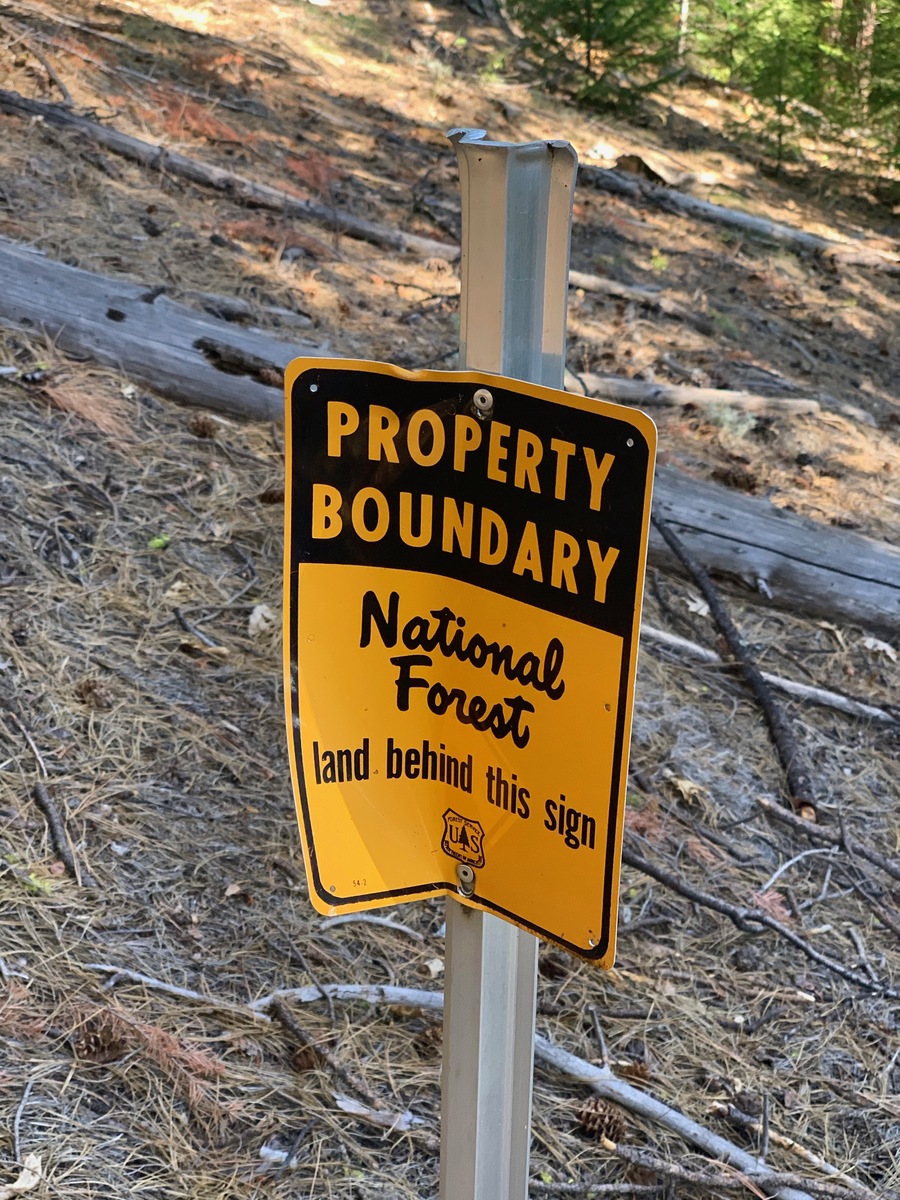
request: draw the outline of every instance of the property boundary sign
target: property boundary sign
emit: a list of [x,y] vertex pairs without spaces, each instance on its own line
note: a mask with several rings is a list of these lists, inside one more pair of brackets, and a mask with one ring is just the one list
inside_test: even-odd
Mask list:
[[382,363],[301,358],[290,365],[286,383],[285,661],[293,783],[313,904],[321,913],[349,912],[447,893],[606,966],[613,960],[623,809],[656,436],[651,420],[638,411],[476,371],[411,373]]

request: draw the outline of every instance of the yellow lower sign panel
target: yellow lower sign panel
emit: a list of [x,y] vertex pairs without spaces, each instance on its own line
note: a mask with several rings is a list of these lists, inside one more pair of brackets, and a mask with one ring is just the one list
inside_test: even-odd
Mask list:
[[642,414],[475,372],[412,375],[378,364],[300,360],[289,373],[285,623],[292,769],[313,903],[324,913],[351,911],[449,892],[457,894],[460,866],[474,871],[474,892],[465,902],[501,916],[606,966],[612,961],[632,690],[655,439],[653,425]]

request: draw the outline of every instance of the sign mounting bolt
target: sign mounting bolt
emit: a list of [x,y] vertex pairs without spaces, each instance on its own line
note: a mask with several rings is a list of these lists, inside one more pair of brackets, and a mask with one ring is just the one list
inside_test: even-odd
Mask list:
[[493,412],[494,400],[490,391],[484,388],[478,388],[474,394],[472,400],[477,416],[482,420],[489,419]]
[[475,888],[475,872],[472,867],[466,864],[459,864],[456,870],[458,885],[458,889],[461,895],[468,897],[473,895]]

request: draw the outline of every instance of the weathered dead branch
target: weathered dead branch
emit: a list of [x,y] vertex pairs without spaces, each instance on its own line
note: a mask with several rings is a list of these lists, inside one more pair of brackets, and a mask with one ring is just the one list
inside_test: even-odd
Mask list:
[[34,798],[46,818],[54,849],[63,863],[69,875],[83,887],[97,887],[97,882],[87,870],[77,864],[59,812],[54,804],[44,783],[39,780],[34,787]]
[[806,957],[868,993],[874,993],[887,999],[900,1000],[900,990],[868,975],[863,975],[833,958],[815,949],[810,942],[767,913],[758,908],[736,905],[690,884],[681,876],[648,860],[626,845],[623,849],[622,862],[661,883],[675,893],[700,905],[727,917],[741,932],[758,933],[758,927],[768,928],[798,948]]
[[581,385],[581,389],[573,387],[569,390],[583,390],[586,394],[631,404],[649,407],[696,407],[701,409],[719,406],[726,406],[740,411],[764,414],[816,415],[822,410],[819,402],[813,399],[790,397],[766,396],[740,391],[648,382],[592,373],[572,374],[572,380]]
[[816,811],[809,773],[802,761],[796,740],[784,716],[775,701],[767,684],[733,622],[707,572],[688,551],[665,519],[657,513],[652,517],[654,525],[675,555],[697,584],[723,637],[746,683],[760,707],[783,769],[791,802],[798,816],[815,821]]
[[[731,1164],[755,1183],[757,1175],[774,1175],[761,1160],[650,1094],[617,1077],[609,1067],[598,1067],[559,1047],[539,1034],[535,1036],[535,1054],[538,1059],[580,1082],[587,1084],[599,1095],[676,1134],[721,1162]],[[333,984],[326,986],[333,999],[347,1001],[358,999],[371,1003],[443,1011],[442,993],[390,986]],[[320,998],[314,986],[280,991],[255,1001],[253,1008],[266,1008],[277,1000],[288,999],[308,1004]],[[783,1200],[805,1200],[811,1195],[801,1177],[793,1177],[792,1185],[778,1182],[776,1194]],[[830,1164],[824,1163],[819,1167],[827,1174],[839,1177],[855,1195],[868,1197],[872,1194]]]
[[[320,1041],[318,1042],[305,1031],[281,999],[275,999],[269,1007],[269,1012],[296,1040],[301,1048],[323,1063],[340,1080],[348,1087],[362,1097],[372,1108],[379,1110],[384,1108],[384,1102],[354,1073],[346,1068]],[[320,987],[320,993],[324,999],[328,994]]]
[[604,1141],[604,1147],[625,1162],[677,1182],[682,1182],[712,1190],[717,1189],[732,1192],[750,1191],[759,1196],[757,1189],[803,1188],[813,1196],[827,1197],[833,1200],[849,1200],[854,1197],[874,1197],[873,1193],[848,1178],[846,1183],[813,1180],[791,1173],[761,1171],[751,1177],[740,1171],[697,1170],[661,1158],[642,1149]]
[[900,860],[892,859],[849,837],[845,829],[838,831],[819,824],[815,824],[798,817],[784,809],[780,808],[764,797],[757,797],[756,802],[767,814],[780,823],[789,825],[794,831],[803,834],[812,841],[825,845],[843,848],[852,856],[863,859],[882,870],[893,878],[900,881]]
[[186,180],[222,193],[240,202],[280,213],[285,216],[325,224],[341,233],[369,242],[382,248],[402,253],[409,252],[453,262],[459,255],[459,247],[364,220],[311,199],[302,199],[280,190],[118,131],[63,107],[29,99],[12,92],[0,90],[0,111],[29,116],[37,116],[58,127],[66,129],[150,170]]
[[837,263],[843,262],[893,274],[900,274],[900,259],[890,258],[871,249],[826,238],[764,218],[709,202],[671,188],[660,186],[626,173],[582,164],[579,168],[579,178],[590,185],[628,199],[652,205],[670,213],[723,225],[751,236],[777,243],[797,252],[814,251]]
[[[761,675],[765,682],[774,688],[798,699],[829,708],[863,720],[869,720],[895,728],[900,728],[900,716],[885,709],[869,704],[850,696],[763,671]],[[666,631],[641,623],[641,641],[662,646],[684,657],[719,667],[732,668],[733,664],[729,663],[713,650]]]

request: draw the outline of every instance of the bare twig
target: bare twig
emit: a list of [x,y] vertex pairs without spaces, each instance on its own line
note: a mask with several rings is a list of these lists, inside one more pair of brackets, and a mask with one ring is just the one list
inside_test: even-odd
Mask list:
[[863,882],[859,879],[851,880],[852,888],[866,903],[873,915],[888,929],[898,937],[900,937],[900,922],[895,915],[889,912],[870,892]]
[[849,937],[856,949],[859,957],[859,962],[873,981],[877,982],[877,975],[868,958],[861,936],[857,930],[851,926],[847,931]]
[[4,705],[4,710],[14,723],[19,730],[32,752],[42,776],[46,779],[48,776],[46,765],[35,743],[28,730],[15,713],[9,708]]
[[83,887],[98,887],[97,882],[86,869],[79,869],[69,843],[63,822],[54,804],[44,783],[39,781],[35,784],[33,792],[35,800],[46,818],[54,848],[69,874]]
[[654,879],[683,897],[728,917],[741,931],[750,933],[759,932],[754,926],[762,926],[775,932],[798,948],[811,960],[818,963],[858,987],[891,999],[900,999],[900,990],[863,975],[815,949],[812,945],[789,928],[762,910],[736,905],[693,886],[676,874],[648,861],[626,846],[623,850],[622,861]]
[[212,648],[221,648],[221,643],[212,638],[203,632],[195,625],[188,620],[180,609],[176,607],[172,611],[178,623],[183,630],[194,637],[205,646]]
[[21,1100],[17,1108],[14,1120],[13,1134],[14,1138],[14,1148],[15,1160],[18,1165],[22,1164],[20,1135],[20,1131],[22,1116],[34,1083],[34,1079],[30,1079],[26,1083]]
[[663,1196],[665,1192],[664,1184],[634,1184],[624,1181],[603,1184],[591,1181],[577,1182],[546,1182],[542,1180],[530,1180],[529,1185],[529,1194],[534,1195],[565,1196],[585,1197],[589,1200],[595,1197],[609,1196],[615,1198],[631,1196]]
[[[793,1139],[770,1129],[768,1136],[772,1143],[791,1152],[813,1168],[833,1177],[839,1177],[855,1195],[866,1197],[873,1196],[869,1190]],[[710,1107],[710,1111],[726,1118],[733,1124],[746,1129],[759,1136],[763,1133],[762,1122],[743,1112],[732,1104],[714,1102]]]
[[762,1168],[752,1175],[735,1171],[695,1170],[675,1162],[663,1159],[644,1150],[605,1142],[605,1146],[625,1162],[653,1171],[668,1178],[710,1189],[737,1191],[751,1190],[759,1196],[766,1196],[758,1189],[801,1188],[815,1196],[830,1197],[834,1200],[850,1200],[868,1196],[875,1200],[874,1194],[855,1182],[848,1180],[846,1184],[829,1181],[812,1180],[790,1173],[769,1171]]
[[273,857],[271,860],[273,866],[277,868],[293,882],[299,884],[305,884],[305,876],[302,870],[289,860],[282,857]]
[[737,629],[723,605],[708,573],[691,555],[666,520],[656,513],[651,520],[672,551],[696,582],[747,684],[761,708],[784,771],[793,808],[801,816],[814,820],[816,811],[808,771],[802,766],[800,753],[791,730],[773,699],[770,691],[759,669],[746,647]]
[[[23,44],[31,55],[37,60],[44,69],[49,79],[56,85],[63,97],[64,103],[70,107],[73,103],[72,97],[65,84],[56,70],[43,53],[35,47],[31,38],[23,33],[17,37],[16,42]],[[12,22],[14,29],[17,22]]]
[[[762,678],[772,687],[789,695],[863,719],[889,725],[895,728],[900,727],[900,721],[894,713],[845,695],[762,671]],[[664,646],[686,656],[712,664],[730,668],[734,665],[725,661],[714,651],[675,634],[641,623],[641,639]]]
[[[373,1093],[361,1079],[340,1063],[328,1049],[305,1032],[282,1000],[276,999],[270,1005],[269,1012],[300,1044],[303,1048],[309,1050],[326,1064],[333,1074],[348,1087],[359,1095],[373,1108],[378,1110],[385,1109],[384,1101]],[[316,984],[318,992],[324,997],[326,992]]]
[[845,829],[839,832],[822,825],[809,822],[776,805],[763,797],[756,797],[756,802],[767,814],[780,823],[788,825],[797,832],[802,833],[812,841],[842,848],[852,855],[866,860],[876,866],[895,879],[900,880],[900,860],[891,859],[855,840],[851,840]]
[[358,913],[326,918],[319,923],[319,928],[326,929],[350,923],[360,923],[373,925],[401,932],[419,942],[424,942],[425,938],[421,933],[391,918],[380,917],[366,913]]
[[[106,986],[112,986],[120,980],[139,983],[156,991],[200,1003],[209,1007],[245,1017],[249,1016],[269,1022],[271,1019],[264,1010],[264,1007],[256,1008],[251,1005],[244,1005],[211,997],[120,966],[98,963],[80,964],[86,970],[91,970],[110,974],[112,978]],[[314,986],[316,997],[320,995],[319,989]]]
[[[311,967],[306,956],[300,950],[298,946],[291,944],[289,952],[289,960],[296,960],[309,977],[312,982],[319,990],[328,1007],[331,1024],[335,1025],[335,1009],[333,1000],[321,984],[316,974]],[[266,941],[277,953],[281,952],[276,943],[270,938],[266,936]]]
[[824,848],[815,848],[799,853],[786,862],[782,864],[777,869],[764,884],[757,889],[758,894],[763,894],[770,889],[781,876],[791,867],[797,863],[808,857],[823,854],[834,854],[834,849]]
[[601,1053],[601,1059],[603,1067],[609,1067],[610,1063],[610,1059],[608,1048],[596,1006],[591,1005],[590,1012],[595,1033],[597,1038]]

